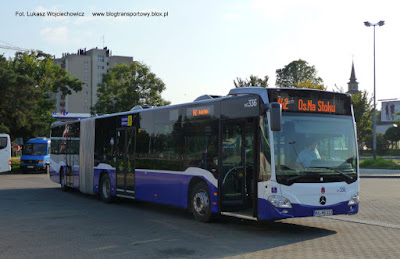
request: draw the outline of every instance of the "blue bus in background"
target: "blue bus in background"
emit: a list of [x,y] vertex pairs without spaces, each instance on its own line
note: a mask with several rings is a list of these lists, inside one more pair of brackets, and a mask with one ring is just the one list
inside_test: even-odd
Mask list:
[[42,137],[31,139],[26,142],[23,148],[21,159],[20,168],[25,171],[44,170],[48,172],[50,161],[49,151],[50,143],[50,139]]

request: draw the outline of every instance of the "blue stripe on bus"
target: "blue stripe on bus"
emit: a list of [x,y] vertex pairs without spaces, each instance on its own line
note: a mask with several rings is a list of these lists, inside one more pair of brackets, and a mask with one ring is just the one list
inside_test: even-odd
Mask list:
[[93,186],[93,190],[95,194],[99,194],[100,192],[100,176],[102,172],[106,172],[109,175],[111,184],[111,195],[114,196],[116,195],[116,176],[115,169],[114,169],[95,168],[94,169],[94,175],[93,182],[94,182]]
[[[258,199],[258,218],[266,220],[275,220],[288,218],[299,217],[310,217],[314,216],[314,210],[324,210],[333,209],[333,215],[344,214],[354,214],[358,213],[359,204],[355,205],[349,206],[347,201],[332,205],[326,206],[312,206],[297,204],[293,204],[291,209],[278,208],[274,207],[271,203],[264,199]],[[287,213],[283,213],[283,211],[287,211]]]
[[58,183],[60,183],[59,176],[59,172],[56,172],[50,165],[50,178],[53,182]]
[[[162,204],[175,206],[183,208],[188,208],[188,190],[191,179],[197,176],[190,175],[186,175],[182,173],[152,172],[136,170],[135,177],[135,198],[138,200],[152,202]],[[100,186],[99,185],[101,172],[106,172],[110,175],[112,194],[114,197],[116,194],[116,182],[115,169],[94,169],[94,192],[99,193]],[[198,176],[201,178],[208,184],[213,213],[218,213],[218,196],[214,196],[214,193],[218,193],[218,189],[204,177]]]

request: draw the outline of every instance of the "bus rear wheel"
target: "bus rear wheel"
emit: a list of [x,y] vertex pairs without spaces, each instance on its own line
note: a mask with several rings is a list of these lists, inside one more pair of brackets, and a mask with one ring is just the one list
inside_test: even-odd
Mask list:
[[100,187],[100,196],[103,202],[109,203],[112,201],[111,190],[111,185],[110,178],[108,174],[104,174],[101,178]]
[[194,218],[198,221],[203,222],[210,222],[211,220],[211,204],[209,190],[208,185],[204,182],[200,182],[196,184],[192,190],[191,195],[191,207]]

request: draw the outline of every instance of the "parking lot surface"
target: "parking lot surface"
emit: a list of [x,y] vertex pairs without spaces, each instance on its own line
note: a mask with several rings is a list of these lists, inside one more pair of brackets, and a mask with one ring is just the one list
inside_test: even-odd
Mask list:
[[316,258],[400,258],[400,220],[398,216],[400,212],[400,179],[393,178],[361,178],[360,209],[359,215],[349,216],[316,217],[291,219],[272,222],[255,222],[226,217],[218,217],[213,223],[207,224],[196,222],[189,213],[182,209],[129,200],[120,200],[112,204],[102,203],[97,197],[83,194],[75,191],[62,192],[57,184],[52,183],[45,174],[17,175],[0,175],[0,258],[109,258],[113,257],[134,258]]

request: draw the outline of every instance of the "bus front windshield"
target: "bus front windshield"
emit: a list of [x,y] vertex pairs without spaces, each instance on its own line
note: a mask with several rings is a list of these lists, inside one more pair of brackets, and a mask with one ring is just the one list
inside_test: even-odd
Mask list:
[[42,156],[47,155],[47,144],[37,143],[26,143],[23,149],[23,155],[38,155]]
[[339,182],[343,181],[351,183],[357,180],[357,172],[356,145],[353,121],[351,116],[346,116],[315,114],[289,113],[283,113],[282,120],[282,130],[274,133],[275,169],[277,181],[282,184],[289,185],[296,183],[306,183]]

